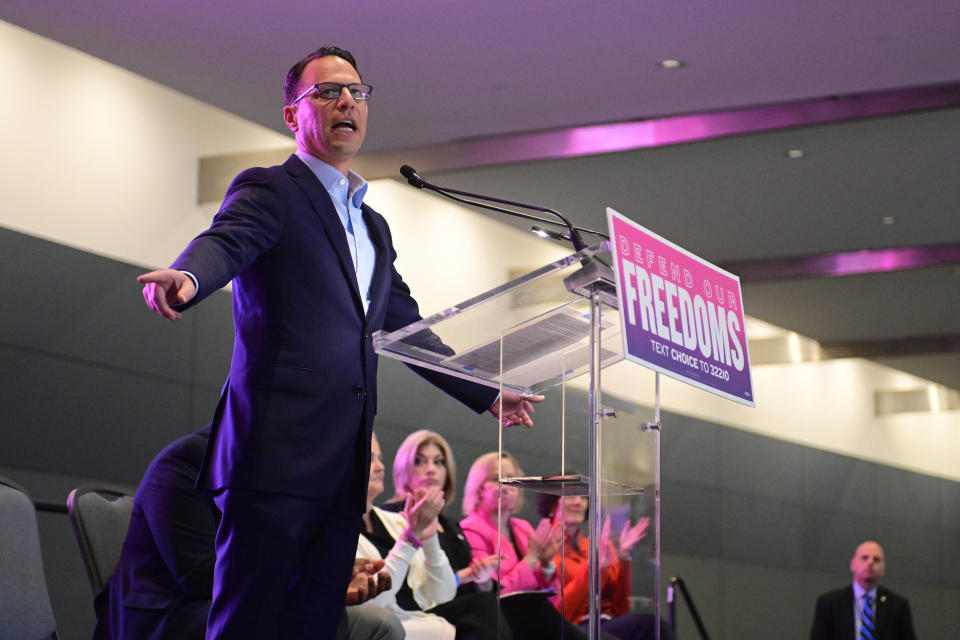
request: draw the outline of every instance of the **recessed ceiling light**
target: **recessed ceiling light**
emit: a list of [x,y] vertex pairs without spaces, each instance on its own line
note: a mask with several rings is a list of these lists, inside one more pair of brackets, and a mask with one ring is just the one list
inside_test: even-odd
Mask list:
[[787,157],[791,159],[801,159],[805,157],[805,151],[801,149],[789,149],[786,153]]
[[896,220],[897,219],[893,216],[885,216],[881,217],[880,221],[882,225],[891,225],[895,224]]
[[686,63],[684,61],[677,59],[663,59],[658,62],[659,66],[664,69],[676,69],[684,67]]

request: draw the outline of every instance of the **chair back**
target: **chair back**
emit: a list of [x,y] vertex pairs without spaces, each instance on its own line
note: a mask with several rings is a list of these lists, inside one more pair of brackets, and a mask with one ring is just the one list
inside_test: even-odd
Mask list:
[[126,488],[107,484],[87,484],[70,491],[66,505],[93,593],[98,594],[107,583],[118,564],[129,524],[133,507],[133,492]]
[[55,629],[56,625],[44,575],[41,553],[39,532],[35,507],[25,490],[19,485],[0,476],[0,595],[0,640],[44,640],[58,637]]

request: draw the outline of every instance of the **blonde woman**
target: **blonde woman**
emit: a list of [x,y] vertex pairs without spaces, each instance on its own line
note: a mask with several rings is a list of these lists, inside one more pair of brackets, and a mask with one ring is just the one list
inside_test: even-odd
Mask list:
[[[397,615],[408,637],[426,640],[455,640],[456,628],[442,617],[423,612],[453,598],[457,591],[456,577],[440,545],[437,533],[437,517],[444,504],[443,491],[437,488],[420,491],[405,500],[403,513],[388,512],[373,506],[373,501],[383,492],[385,469],[378,440],[375,435],[372,439],[367,505],[357,549],[357,557],[385,558],[385,568],[390,574],[392,581],[391,588],[370,600],[369,604],[384,607]],[[398,605],[397,593],[402,585],[407,585],[416,604],[412,611]],[[376,542],[386,537],[393,543],[385,548]]]
[[535,530],[528,521],[513,516],[523,507],[523,495],[516,487],[498,484],[498,464],[504,477],[522,476],[523,472],[516,460],[506,451],[501,456],[493,451],[479,457],[472,465],[467,478],[463,502],[463,512],[467,516],[460,524],[470,544],[475,559],[500,552],[500,575],[496,577],[506,593],[530,590],[539,590],[558,587],[556,566],[553,559],[562,542],[560,524],[546,519],[542,519]]
[[[474,559],[469,545],[455,520],[447,519],[442,510],[438,513],[436,525],[438,540],[456,574],[458,588],[455,599],[434,607],[429,611],[445,618],[456,626],[460,638],[472,640],[490,640],[510,638],[511,634],[506,621],[497,615],[496,598],[492,591],[492,575],[495,570],[497,558],[494,554]],[[410,434],[399,447],[395,457],[392,472],[396,495],[382,508],[389,511],[401,511],[410,498],[428,490],[443,491],[445,508],[452,504],[456,490],[456,465],[452,450],[446,440],[438,433],[423,429]],[[396,596],[401,607],[410,608],[414,607],[410,585],[403,585]]]
[[[440,543],[459,579],[457,597],[430,610],[454,623],[460,639],[469,640],[493,639],[532,640],[554,640],[560,636],[570,640],[586,640],[586,635],[563,619],[545,596],[496,599],[498,584],[494,579],[497,563],[496,551],[485,553],[475,553],[460,526],[441,512],[438,516],[437,530]],[[440,433],[423,429],[410,434],[399,447],[394,461],[393,476],[396,492],[392,501],[384,505],[384,509],[400,510],[412,496],[427,489],[443,489],[446,507],[453,503],[456,490],[457,471],[453,451]],[[402,587],[397,602],[404,602]]]

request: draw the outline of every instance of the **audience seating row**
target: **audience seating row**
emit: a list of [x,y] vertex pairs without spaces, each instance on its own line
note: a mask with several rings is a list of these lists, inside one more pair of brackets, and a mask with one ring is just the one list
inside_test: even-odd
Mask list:
[[[56,625],[43,568],[36,508],[26,489],[14,481],[0,476],[0,595],[0,640],[59,640]],[[108,484],[87,484],[71,491],[67,500],[68,511],[93,594],[98,593],[109,579],[119,560],[133,505],[133,495],[128,489]]]

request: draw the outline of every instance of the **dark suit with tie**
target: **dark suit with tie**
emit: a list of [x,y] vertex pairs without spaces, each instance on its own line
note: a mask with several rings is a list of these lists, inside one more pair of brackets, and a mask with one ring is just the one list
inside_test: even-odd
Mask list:
[[[854,599],[853,585],[820,595],[817,600],[814,620],[810,634],[810,640],[855,640]],[[880,586],[877,590],[877,598],[874,605],[876,630],[876,640],[916,640],[908,599]]]
[[[233,280],[234,350],[229,376],[221,395],[198,487],[218,493],[218,505],[237,514],[236,519],[225,511],[218,539],[217,583],[230,585],[230,594],[215,594],[210,629],[227,637],[235,637],[213,623],[222,610],[242,629],[253,629],[255,608],[262,614],[281,606],[283,620],[292,620],[323,592],[332,605],[321,613],[336,620],[349,574],[365,501],[373,419],[376,411],[377,360],[371,335],[380,329],[395,330],[421,318],[415,301],[393,265],[396,255],[384,217],[363,204],[363,217],[377,254],[365,313],[343,225],[324,186],[301,160],[293,155],[281,166],[246,170],[234,180],[211,227],[191,242],[171,267],[194,273],[200,287],[188,308]],[[495,402],[496,390],[432,372],[417,372],[479,413]],[[285,602],[275,602],[277,591],[293,594]],[[262,548],[269,543],[272,553],[267,557]]]

